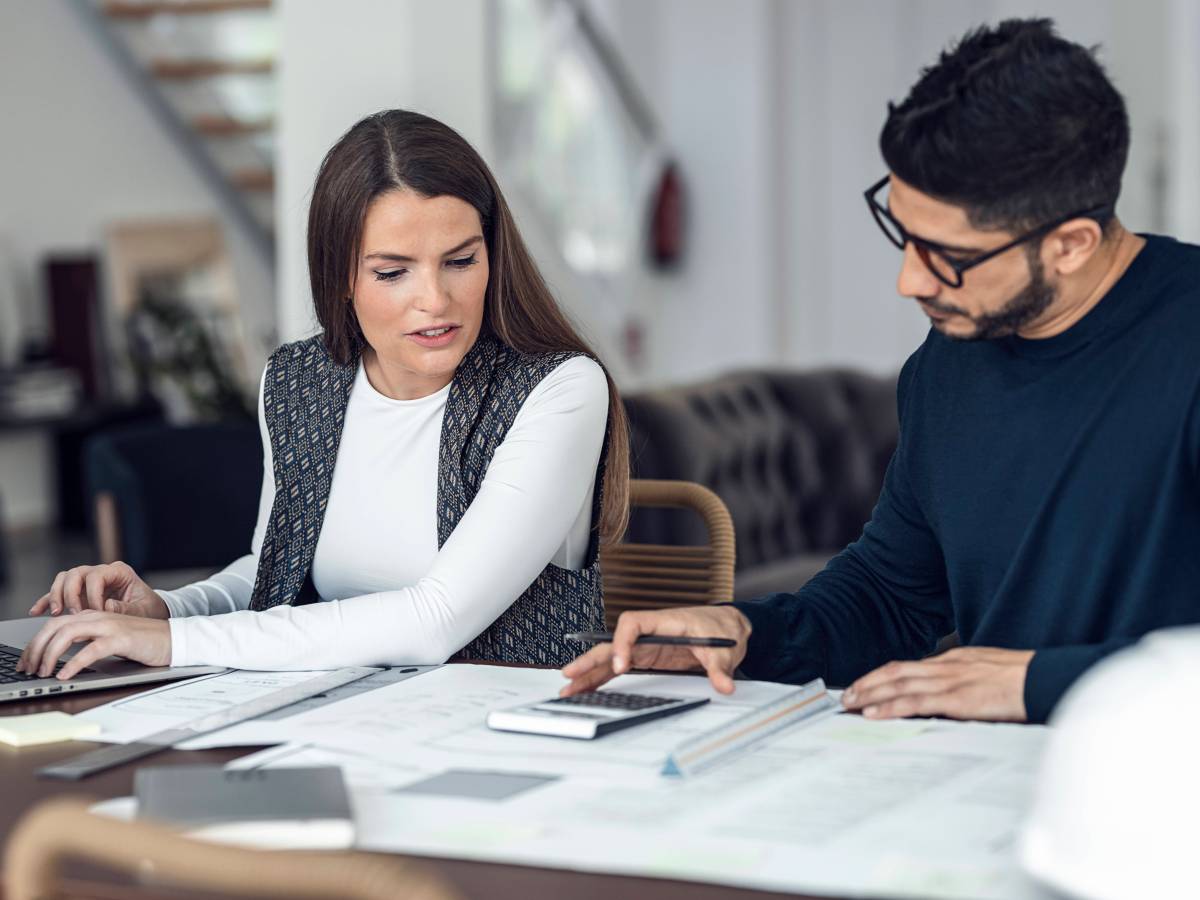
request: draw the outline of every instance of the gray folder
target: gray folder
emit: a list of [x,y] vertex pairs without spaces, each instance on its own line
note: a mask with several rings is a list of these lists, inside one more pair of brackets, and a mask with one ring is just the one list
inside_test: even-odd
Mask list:
[[165,822],[201,838],[279,848],[345,847],[353,844],[353,817],[341,769],[336,767],[277,768],[227,771],[215,765],[143,767],[136,772],[135,783],[139,817]]

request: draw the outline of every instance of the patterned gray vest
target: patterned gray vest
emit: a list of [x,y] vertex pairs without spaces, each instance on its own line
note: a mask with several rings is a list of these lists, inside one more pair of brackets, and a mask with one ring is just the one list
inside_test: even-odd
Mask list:
[[[330,358],[319,336],[283,346],[271,354],[265,377],[263,403],[273,454],[275,496],[261,551],[250,608],[258,611],[285,604],[299,605],[317,600],[310,573],[327,503],[349,395],[356,376],[358,361],[342,367]],[[506,435],[527,396],[545,376],[576,353],[564,352],[532,356],[521,354],[483,334],[456,370],[448,395],[440,439],[437,503],[438,547],[445,543],[476,495],[493,454]],[[567,570],[549,563],[535,581],[492,625],[460,651],[457,657],[560,666],[578,654],[580,647],[561,638],[569,632],[604,628],[596,531],[607,450],[603,450],[597,472],[593,513],[593,535],[582,570]]]

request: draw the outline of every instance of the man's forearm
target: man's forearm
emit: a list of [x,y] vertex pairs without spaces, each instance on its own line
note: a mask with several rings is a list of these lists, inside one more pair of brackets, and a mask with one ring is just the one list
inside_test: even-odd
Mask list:
[[885,581],[874,574],[857,545],[850,545],[821,572],[795,593],[778,593],[733,604],[752,622],[753,630],[741,670],[750,677],[798,683],[820,676],[835,686],[845,685],[878,666],[893,659],[918,658],[931,652],[939,639],[954,628],[943,594],[930,595],[889,589]]

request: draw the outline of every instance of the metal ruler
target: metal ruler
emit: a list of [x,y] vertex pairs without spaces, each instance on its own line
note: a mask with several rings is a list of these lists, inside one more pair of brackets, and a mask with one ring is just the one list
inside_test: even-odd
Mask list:
[[353,667],[328,672],[301,683],[284,687],[270,693],[212,712],[180,725],[151,735],[135,742],[107,746],[41,769],[37,773],[44,777],[68,780],[78,780],[101,771],[160,752],[182,742],[265,714],[380,672],[378,668]]
[[269,713],[256,717],[260,721],[279,721],[377,689],[409,679],[441,667],[440,665],[424,665],[422,666],[394,666],[378,670],[360,680],[303,699],[289,706],[277,709]]
[[697,735],[678,745],[668,757],[662,771],[663,775],[685,776],[695,774],[743,750],[763,739],[802,721],[809,720],[837,710],[840,706],[828,693],[822,679],[815,679],[802,687],[736,718],[723,725]]

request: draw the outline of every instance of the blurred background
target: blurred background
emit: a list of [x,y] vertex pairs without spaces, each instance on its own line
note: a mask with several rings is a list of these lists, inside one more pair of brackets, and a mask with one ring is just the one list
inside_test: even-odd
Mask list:
[[325,151],[356,119],[383,108],[405,107],[431,114],[461,131],[493,166],[532,249],[559,299],[597,348],[629,400],[637,475],[701,480],[723,494],[738,527],[738,593],[790,586],[855,535],[869,512],[895,438],[893,377],[928,327],[918,309],[894,295],[897,256],[865,211],[861,191],[885,172],[875,142],[890,100],[898,100],[940,49],[971,26],[1011,16],[1049,15],[1070,39],[1095,46],[1130,107],[1134,142],[1119,213],[1128,226],[1200,242],[1200,8],[1188,0],[485,0],[3,0],[0,9],[0,616],[21,615],[63,567],[124,557],[168,588],[246,552],[262,470],[252,412],[262,364],[273,346],[314,333],[304,251],[306,211],[313,177]]

